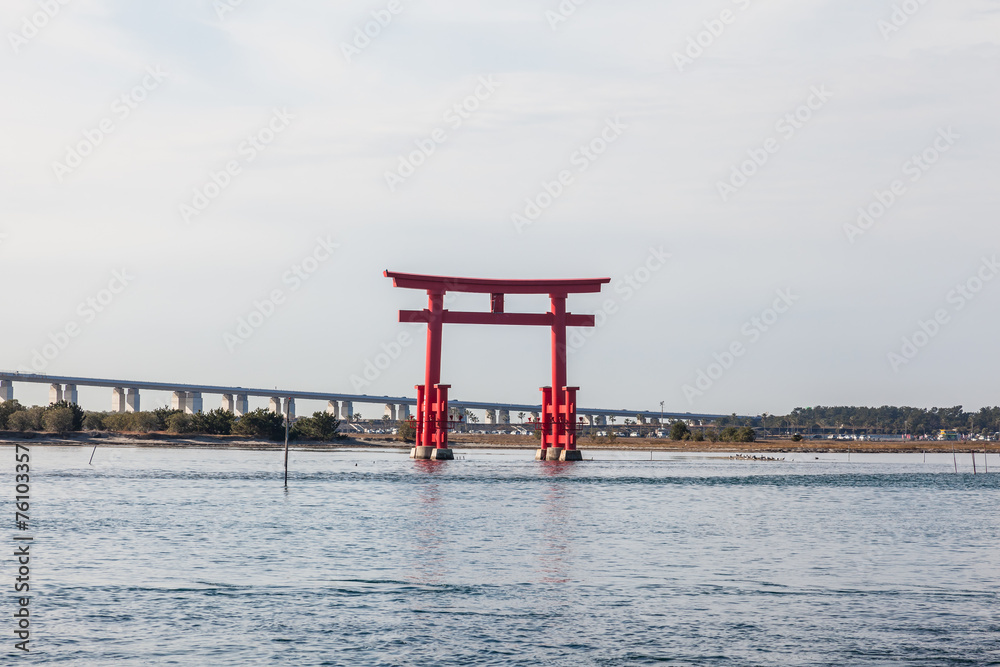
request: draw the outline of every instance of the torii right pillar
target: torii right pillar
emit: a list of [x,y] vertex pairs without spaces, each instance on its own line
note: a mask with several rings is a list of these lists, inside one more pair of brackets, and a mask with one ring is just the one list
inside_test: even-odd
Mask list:
[[551,337],[552,351],[552,386],[542,388],[541,443],[540,449],[536,453],[536,460],[559,461],[582,461],[582,453],[576,448],[576,393],[579,388],[566,386],[567,366],[567,340],[566,295],[550,294],[552,323]]

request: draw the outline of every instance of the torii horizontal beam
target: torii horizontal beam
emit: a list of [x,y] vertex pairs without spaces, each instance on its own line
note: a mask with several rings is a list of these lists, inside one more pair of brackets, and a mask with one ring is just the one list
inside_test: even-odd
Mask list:
[[394,287],[426,290],[432,292],[496,293],[501,294],[559,294],[596,293],[601,291],[601,286],[610,282],[610,278],[586,279],[545,279],[533,280],[511,279],[486,279],[438,276],[392,272],[386,270],[383,276],[392,278]]
[[[443,324],[479,324],[502,325],[537,326],[553,327],[557,322],[554,313],[519,313],[467,312],[443,310],[441,315]],[[432,312],[426,309],[421,311],[411,310],[399,310],[399,322],[431,322]],[[565,320],[565,326],[582,327],[595,327],[595,316],[587,314],[567,314]]]

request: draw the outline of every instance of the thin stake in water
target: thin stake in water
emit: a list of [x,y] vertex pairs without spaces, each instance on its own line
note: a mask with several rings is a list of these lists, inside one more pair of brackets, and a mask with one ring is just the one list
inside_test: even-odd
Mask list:
[[288,484],[288,454],[289,432],[290,400],[286,397],[285,424],[284,457],[284,487],[287,488]]
[[88,463],[88,465],[92,465],[92,462],[94,455],[96,452],[97,445],[95,444],[94,448],[93,449],[92,454]]

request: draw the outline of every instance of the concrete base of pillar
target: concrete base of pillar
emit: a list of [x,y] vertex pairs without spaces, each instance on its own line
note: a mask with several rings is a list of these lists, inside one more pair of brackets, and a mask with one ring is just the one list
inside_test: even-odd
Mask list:
[[562,461],[583,461],[582,451],[577,450],[564,450],[561,454],[559,460]]
[[547,449],[537,449],[535,455],[535,460],[537,461],[546,460],[546,455]]
[[563,448],[555,447],[551,447],[547,449],[546,461],[557,461],[561,460],[561,456],[565,450]]
[[422,460],[454,460],[453,450],[449,448],[442,448],[418,446],[411,449],[410,458]]

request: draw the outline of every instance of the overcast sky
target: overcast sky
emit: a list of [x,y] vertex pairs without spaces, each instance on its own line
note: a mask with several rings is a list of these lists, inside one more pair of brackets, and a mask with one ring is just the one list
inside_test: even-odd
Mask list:
[[[3,269],[1,368],[71,375],[409,396],[423,377],[424,331],[397,322],[397,309],[424,307],[426,295],[392,288],[382,270],[499,278],[610,277],[605,293],[569,298],[571,312],[599,313],[599,328],[572,338],[568,381],[581,387],[581,406],[752,414],[819,405],[993,405],[998,403],[998,166],[1000,151],[1000,3],[996,0],[880,0],[544,1],[408,0],[357,2],[6,0],[0,12],[6,48],[0,59],[0,265]],[[550,375],[547,330],[453,326],[445,330],[443,377],[459,400],[536,402]],[[108,409],[108,390],[82,392],[85,408]],[[488,309],[486,297],[466,296],[448,303],[451,309]],[[509,299],[508,310],[545,311],[545,299]],[[17,386],[16,397],[28,403],[47,401],[46,389]],[[169,400],[151,393],[144,408]]]

